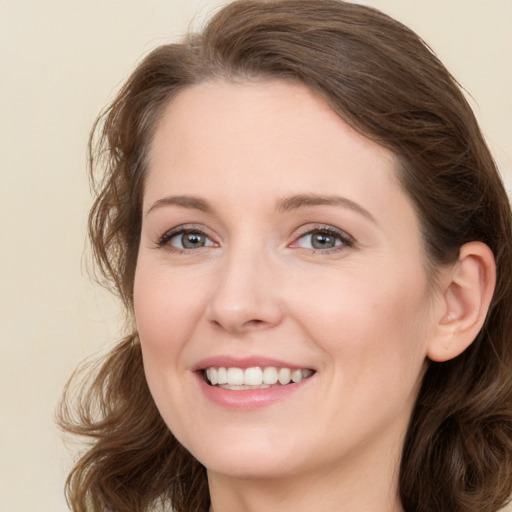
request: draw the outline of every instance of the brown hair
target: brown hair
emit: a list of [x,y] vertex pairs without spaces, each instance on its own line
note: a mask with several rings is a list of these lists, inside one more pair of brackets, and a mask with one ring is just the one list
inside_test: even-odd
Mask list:
[[[133,284],[141,225],[141,206],[148,148],[162,109],[178,91],[197,82],[214,79],[275,78],[295,80],[321,93],[332,108],[358,131],[392,151],[401,161],[400,180],[415,204],[432,269],[455,260],[463,243],[476,240],[486,243],[495,255],[498,277],[496,289],[484,328],[471,346],[459,358],[443,363],[430,363],[412,416],[401,463],[398,491],[405,512],[464,511],[495,512],[506,503],[512,488],[512,236],[510,205],[494,163],[469,106],[454,79],[415,33],[375,9],[334,0],[240,0],[229,5],[216,14],[200,35],[190,35],[183,43],[160,46],[143,60],[94,127],[90,145],[91,165],[97,196],[89,217],[90,238],[100,273],[124,301],[128,314],[132,316]],[[74,511],[148,511],[159,504],[187,512],[207,510],[209,500],[205,469],[178,443],[161,419],[145,382],[139,341],[135,329],[108,356],[79,396],[73,410],[65,404],[76,399],[69,390],[61,408],[61,424],[69,431],[92,438],[92,443],[68,477],[68,499]]]

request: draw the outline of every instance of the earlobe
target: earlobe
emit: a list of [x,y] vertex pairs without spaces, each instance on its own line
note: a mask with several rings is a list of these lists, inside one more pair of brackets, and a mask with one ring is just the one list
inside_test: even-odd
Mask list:
[[488,246],[481,242],[470,242],[461,247],[457,261],[442,281],[442,314],[436,327],[436,334],[429,342],[427,355],[432,361],[442,362],[455,358],[463,352],[475,339],[484,323],[494,290],[496,277],[496,269],[494,257]]

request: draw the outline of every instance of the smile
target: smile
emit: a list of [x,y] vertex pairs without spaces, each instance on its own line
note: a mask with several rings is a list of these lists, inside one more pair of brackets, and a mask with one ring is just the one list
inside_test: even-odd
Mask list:
[[292,369],[284,367],[279,368],[271,366],[267,367],[250,367],[245,369],[237,367],[210,367],[204,370],[204,375],[208,383],[213,386],[231,390],[240,390],[265,389],[274,386],[284,386],[289,384],[298,383],[312,376],[314,371],[310,369]]

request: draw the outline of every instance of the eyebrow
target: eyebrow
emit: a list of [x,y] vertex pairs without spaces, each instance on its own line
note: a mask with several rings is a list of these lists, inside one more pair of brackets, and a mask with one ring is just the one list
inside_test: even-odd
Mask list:
[[316,206],[335,206],[347,208],[360,214],[375,223],[375,220],[369,211],[364,208],[357,203],[347,198],[340,196],[328,196],[312,194],[302,194],[288,197],[280,200],[277,204],[277,210],[282,212],[289,211],[305,207]]
[[145,215],[147,215],[151,212],[159,208],[166,206],[176,206],[189,209],[193,209],[201,211],[207,213],[213,213],[213,208],[204,200],[196,197],[190,196],[182,195],[180,196],[168,196],[157,200],[148,210]]
[[[350,199],[340,196],[331,196],[312,194],[299,194],[280,199],[277,203],[276,211],[281,212],[286,212],[306,207],[317,206],[334,206],[347,208],[356,212],[368,219],[374,222],[376,221],[369,211]],[[169,196],[156,200],[146,213],[146,215],[157,209],[167,206],[176,206],[188,209],[193,209],[208,213],[214,213],[214,210],[210,204],[204,200],[193,196],[182,195],[178,196]]]

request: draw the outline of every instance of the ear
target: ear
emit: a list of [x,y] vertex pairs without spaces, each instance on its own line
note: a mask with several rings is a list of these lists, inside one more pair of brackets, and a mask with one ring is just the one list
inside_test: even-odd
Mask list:
[[457,261],[441,279],[441,299],[440,317],[436,327],[436,335],[430,339],[427,349],[427,355],[431,360],[439,362],[447,361],[460,355],[475,339],[484,323],[494,290],[496,278],[496,267],[493,253],[486,244],[479,242],[470,242],[461,247]]

